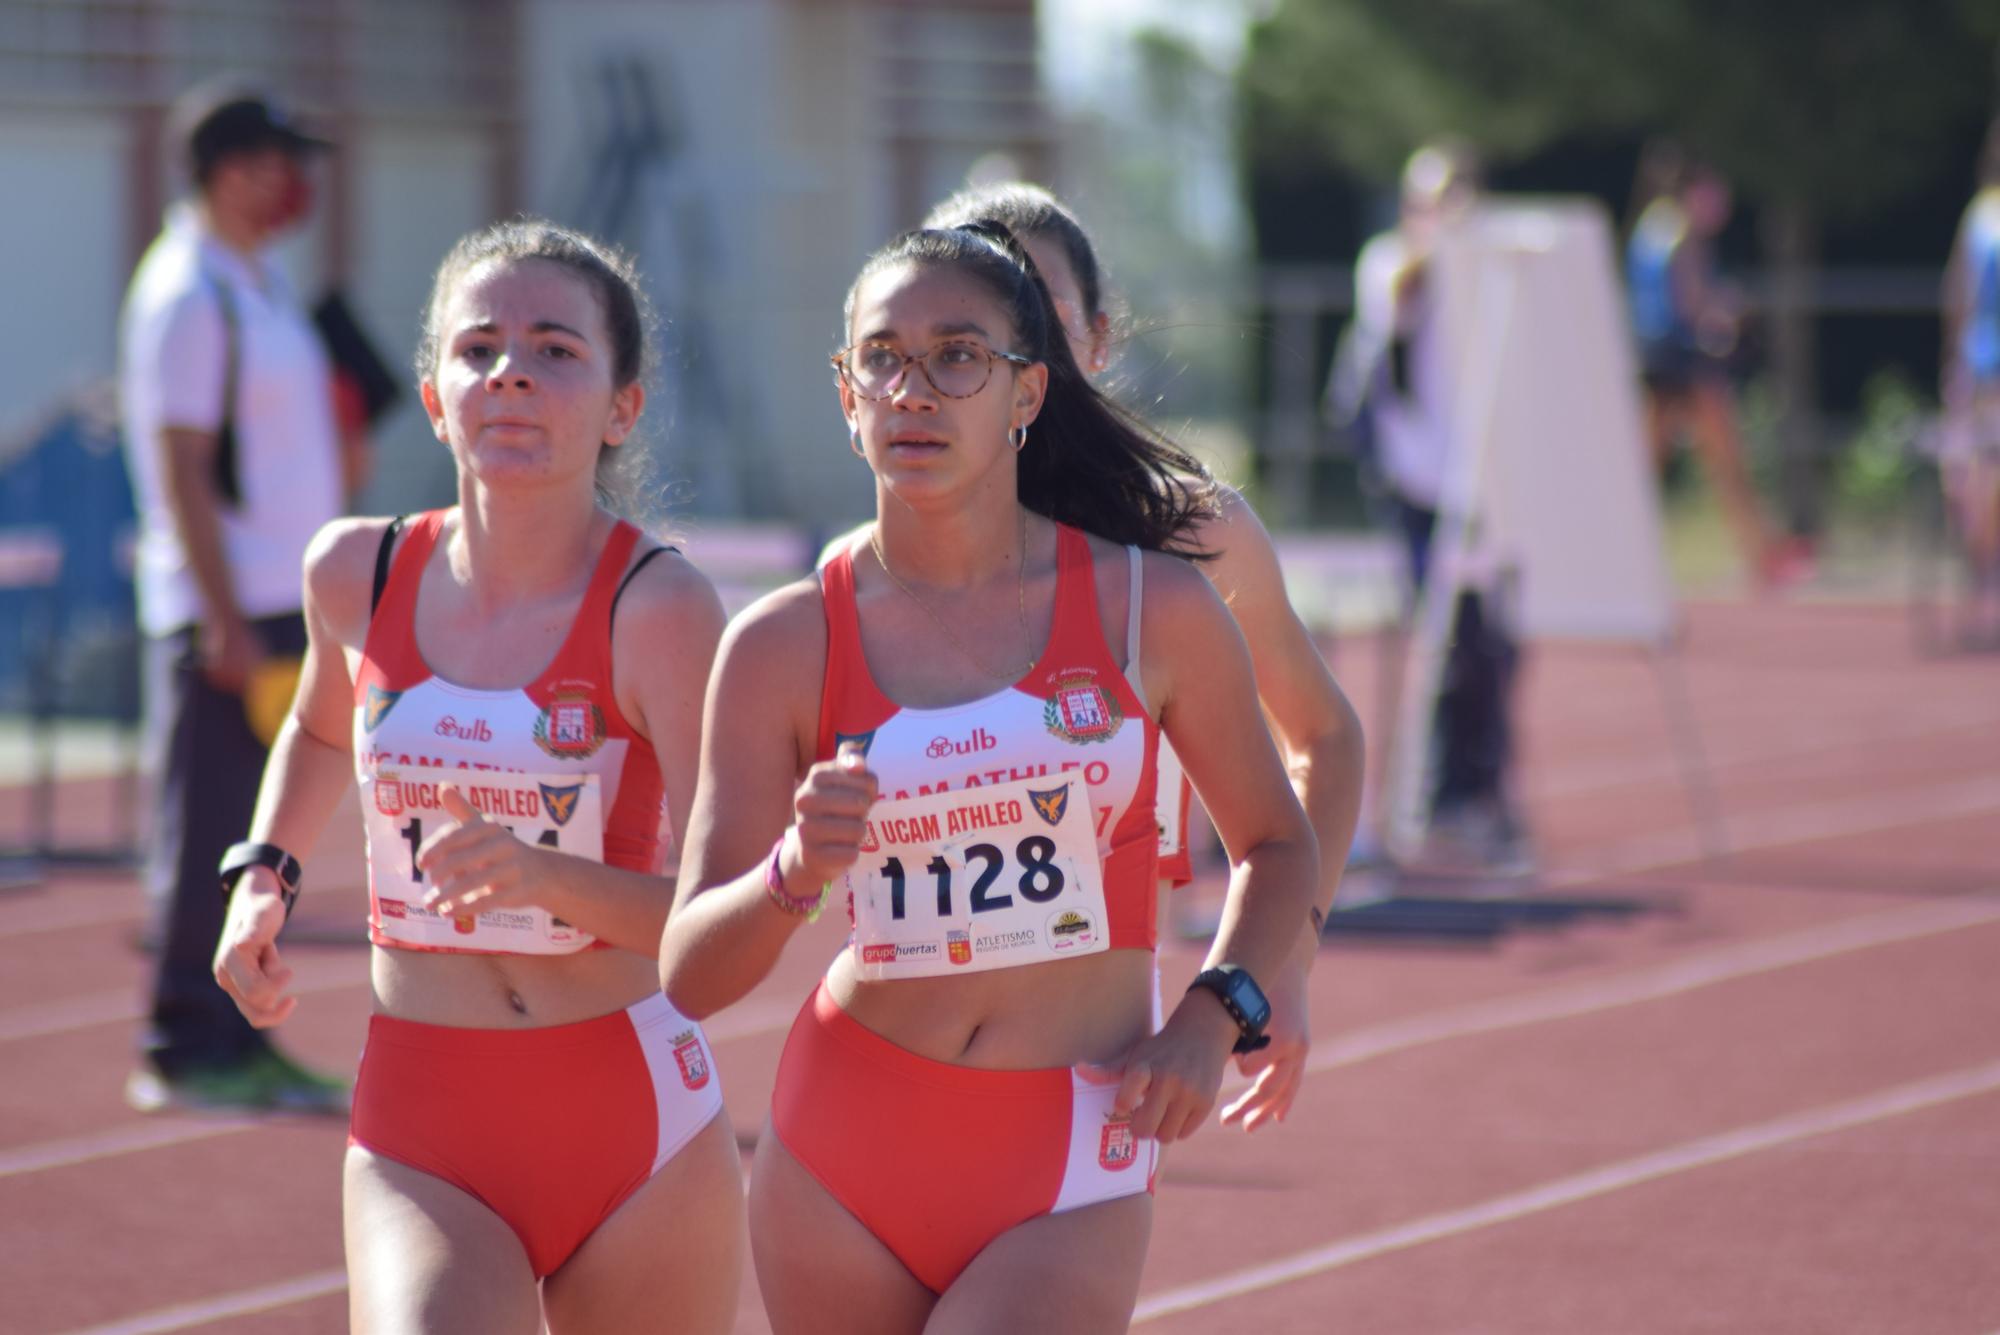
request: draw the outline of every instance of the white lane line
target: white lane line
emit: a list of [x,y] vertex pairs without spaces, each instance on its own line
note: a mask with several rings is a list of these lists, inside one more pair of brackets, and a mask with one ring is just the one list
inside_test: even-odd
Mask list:
[[179,1118],[118,1127],[108,1131],[59,1140],[45,1141],[0,1152],[0,1178],[69,1166],[108,1157],[175,1145],[244,1131],[260,1124],[256,1119],[231,1117],[207,1119]]
[[[147,1008],[138,981],[129,988],[93,993],[0,1010],[0,1042],[43,1037],[111,1023],[136,1021],[144,1017]],[[334,959],[304,959],[295,964],[295,978],[290,991],[299,995],[367,984],[370,964],[365,956],[348,956]]]
[[[1730,833],[1731,853],[1923,824],[2000,808],[2000,779],[1940,786],[1924,791],[1797,806],[1753,817],[1755,834]],[[1544,886],[1556,888],[1699,862],[1706,856],[1699,833],[1690,826],[1582,851],[1542,877]],[[102,992],[0,1011],[0,1042],[51,1035],[105,1024],[136,1021],[144,1011],[135,991]],[[294,991],[301,994],[366,983],[368,966],[364,958],[301,965]],[[715,1022],[721,1037],[744,1037],[785,1027],[795,1013],[791,1008],[774,1006],[750,1019]]]
[[[1306,1066],[1307,1075],[1332,1070],[1434,1043],[1583,1015],[1672,996],[1707,986],[1867,949],[2000,921],[2000,900],[1983,898],[1927,903],[1723,948],[1685,960],[1518,997],[1502,997],[1422,1014],[1333,1037],[1317,1044]],[[123,1128],[91,1136],[24,1146],[0,1154],[0,1178],[138,1152],[263,1125],[258,1118],[237,1123],[180,1121]],[[740,1004],[705,1023],[712,1044],[770,1033],[789,1025],[797,1009],[787,1000]],[[1233,1094],[1248,1084],[1232,1074],[1224,1092]]]
[[[1861,727],[1837,736],[1823,730],[1765,747],[1735,746],[1736,737],[1717,738],[1706,755],[1712,769],[1737,768],[1940,737],[1963,738],[1968,731],[2000,725],[2000,713],[1954,719],[1948,723],[1928,719],[1915,726]],[[1678,782],[1682,773],[1669,748],[1663,747],[1638,759],[1626,758],[1552,766],[1541,781],[1524,774],[1525,794],[1532,805],[1570,797],[1595,795],[1609,788],[1652,782]]]
[[1133,1324],[1206,1306],[1422,1244],[1458,1236],[1645,1183],[1834,1132],[2000,1090],[2000,1062],[1992,1062],[1710,1136],[1610,1164],[1475,1204],[1337,1241],[1318,1248],[1146,1297],[1134,1312]]
[[[1582,1016],[1622,1006],[1663,999],[1700,988],[1922,937],[2000,922],[2000,897],[1959,898],[1873,914],[1766,939],[1749,941],[1660,966],[1523,995],[1502,996],[1393,1021],[1338,1036],[1315,1045],[1304,1069],[1311,1075],[1438,1042]],[[1249,1085],[1232,1071],[1225,1092],[1233,1092]]]
[[207,1323],[256,1313],[343,1291],[347,1284],[344,1269],[331,1269],[299,1276],[278,1283],[160,1309],[75,1331],[68,1335],[157,1335]]
[[[1756,814],[1748,823],[1752,833],[1730,828],[1726,837],[1728,854],[1938,822],[2000,808],[2000,779],[1989,778],[1934,787],[1805,804]],[[1544,878],[1544,884],[1555,887],[1697,862],[1706,857],[1700,832],[1691,826],[1679,826],[1665,831],[1578,852]]]

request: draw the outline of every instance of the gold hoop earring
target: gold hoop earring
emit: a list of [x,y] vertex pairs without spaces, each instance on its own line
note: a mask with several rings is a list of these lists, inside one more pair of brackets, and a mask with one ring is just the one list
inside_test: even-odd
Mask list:
[[1028,428],[1025,423],[1010,430],[1008,434],[1008,440],[1014,451],[1018,453],[1026,446],[1028,434]]
[[850,432],[850,448],[857,458],[862,458],[865,462],[866,456],[861,444],[858,429]]

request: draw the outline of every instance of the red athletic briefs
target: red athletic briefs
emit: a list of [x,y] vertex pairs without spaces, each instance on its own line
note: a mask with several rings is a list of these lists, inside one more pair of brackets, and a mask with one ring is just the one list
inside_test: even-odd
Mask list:
[[926,1286],[941,1294],[989,1242],[1027,1219],[1152,1190],[1159,1143],[1134,1137],[1128,1120],[1108,1116],[1117,1086],[1087,1084],[1070,1069],[986,1070],[933,1061],[890,1043],[841,1011],[822,982],[795,1021],[781,1059],[773,1100],[773,1126],[785,1148]]
[[372,1016],[353,1100],[350,1142],[446,1181],[485,1204],[516,1231],[539,1279],[558,1269],[591,1233],[722,1110],[722,1096],[709,1049],[699,1028],[658,993],[620,1012],[568,1025],[518,1030],[434,1026],[380,1015]]

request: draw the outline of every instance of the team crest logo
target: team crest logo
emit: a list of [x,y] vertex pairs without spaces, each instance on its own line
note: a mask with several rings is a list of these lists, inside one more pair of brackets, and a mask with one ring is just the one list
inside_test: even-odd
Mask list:
[[1131,1167],[1137,1160],[1137,1140],[1128,1119],[1113,1119],[1106,1122],[1101,1132],[1099,1156],[1100,1166],[1108,1171],[1118,1172]]
[[972,958],[972,950],[969,932],[948,929],[946,934],[947,954],[951,963],[955,965],[965,965],[970,963]]
[[364,730],[371,733],[376,729],[401,697],[402,691],[388,691],[371,684],[368,688],[364,706]]
[[863,853],[874,853],[880,851],[881,845],[872,820],[864,820],[864,835],[858,850]]
[[674,1055],[685,1087],[690,1091],[702,1089],[708,1082],[710,1074],[707,1058],[696,1033],[690,1028],[674,1038]]
[[1084,743],[1107,741],[1116,735],[1122,723],[1123,716],[1116,699],[1087,678],[1073,678],[1058,682],[1054,693],[1045,704],[1044,721],[1049,731],[1069,742]]
[[859,744],[863,757],[867,756],[875,736],[875,729],[864,732],[851,734],[836,731],[834,735],[836,756],[842,745],[850,742]]
[[398,778],[394,773],[378,773],[373,785],[373,798],[376,809],[384,816],[394,818],[403,813],[402,787]]
[[470,935],[476,930],[477,922],[475,915],[455,915],[452,920],[454,930],[457,934]]
[[537,745],[548,754],[559,759],[585,759],[595,754],[606,739],[606,725],[602,711],[588,696],[579,695],[557,697],[541,711],[534,726],[533,737]]
[[1037,814],[1050,826],[1058,826],[1065,816],[1070,794],[1070,784],[1066,784],[1054,790],[1027,790]]
[[583,788],[583,784],[565,785],[552,785],[540,782],[539,786],[543,804],[550,817],[558,827],[566,826],[574,814]]

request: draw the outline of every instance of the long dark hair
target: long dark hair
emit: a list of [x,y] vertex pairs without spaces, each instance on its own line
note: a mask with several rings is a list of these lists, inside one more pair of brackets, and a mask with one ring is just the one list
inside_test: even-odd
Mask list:
[[870,256],[849,290],[843,312],[843,340],[851,336],[854,305],[861,286],[873,275],[898,265],[952,267],[986,285],[1010,317],[1017,345],[1011,350],[1047,366],[1050,380],[1042,407],[1016,462],[1019,501],[1033,511],[1112,541],[1199,559],[1207,555],[1191,538],[1194,525],[1213,512],[1213,482],[1203,464],[1130,411],[1101,393],[1076,364],[1041,275],[1011,229],[998,222],[980,221],[967,226],[906,232]]

